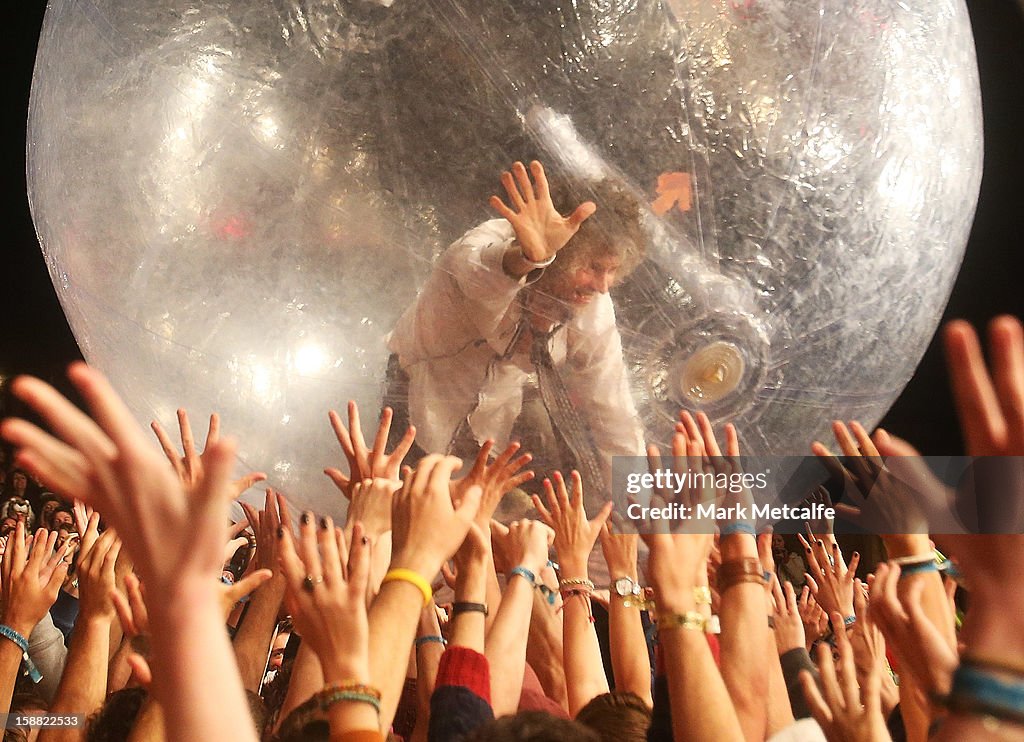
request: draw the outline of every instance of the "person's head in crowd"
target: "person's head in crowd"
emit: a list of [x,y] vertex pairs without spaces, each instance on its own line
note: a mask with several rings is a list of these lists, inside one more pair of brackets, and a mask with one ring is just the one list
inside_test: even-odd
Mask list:
[[530,517],[535,512],[530,495],[520,488],[515,488],[504,495],[499,503],[494,515],[495,519],[503,523],[508,523]]
[[586,182],[564,178],[552,178],[549,182],[552,204],[562,214],[572,213],[583,201],[594,201],[597,211],[582,223],[579,230],[558,254],[558,258],[545,271],[535,285],[538,290],[559,300],[575,311],[585,308],[597,295],[606,293],[630,274],[644,257],[646,239],[641,224],[641,209],[638,201],[628,189],[613,180]]
[[535,711],[527,711],[500,718],[479,727],[465,738],[465,742],[601,742],[601,737],[593,730],[578,722],[559,718],[545,712]]
[[6,537],[15,530],[18,522],[14,516],[5,516],[0,523],[0,537]]
[[21,497],[13,496],[5,501],[0,512],[0,517],[6,518],[10,517],[24,522],[26,529],[30,531],[34,529],[35,521],[34,513],[29,502]]
[[288,642],[291,636],[291,632],[282,630],[277,634],[272,645],[269,659],[268,670],[279,671],[283,664]]
[[110,694],[98,712],[88,720],[86,742],[121,742],[129,738],[140,711],[148,695],[145,689],[138,687],[121,689]]
[[53,514],[62,504],[60,498],[51,493],[44,493],[39,500],[39,526],[52,530],[53,528]]
[[28,485],[28,476],[23,470],[16,470],[11,474],[10,485],[10,495],[25,498]]
[[638,695],[627,692],[611,692],[598,695],[585,705],[576,716],[576,721],[594,730],[604,742],[629,742],[630,740],[645,741],[651,721],[652,711]]
[[65,505],[62,505],[53,511],[51,523],[51,528],[58,530],[62,528],[70,529],[74,528],[75,521],[73,511]]
[[57,529],[58,535],[55,548],[59,551],[63,549],[69,541],[71,544],[69,555],[76,556],[80,546],[80,535],[74,527],[62,527]]

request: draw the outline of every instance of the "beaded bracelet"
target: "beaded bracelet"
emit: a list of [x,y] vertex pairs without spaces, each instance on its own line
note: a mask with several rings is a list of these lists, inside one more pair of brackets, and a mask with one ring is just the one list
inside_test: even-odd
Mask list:
[[352,681],[347,681],[326,686],[315,694],[316,703],[322,712],[326,712],[336,703],[344,701],[351,701],[365,703],[373,707],[379,715],[381,704],[381,691],[374,687]]
[[21,649],[23,661],[25,664],[26,672],[34,684],[39,683],[43,676],[29,655],[29,642],[25,637],[15,630],[5,625],[0,625],[0,636],[11,641]]

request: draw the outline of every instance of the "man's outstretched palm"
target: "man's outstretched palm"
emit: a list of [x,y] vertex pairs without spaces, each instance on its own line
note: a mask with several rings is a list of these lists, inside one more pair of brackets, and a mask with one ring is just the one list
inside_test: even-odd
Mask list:
[[546,178],[542,165],[537,161],[532,161],[530,167],[533,183],[522,162],[515,162],[511,172],[502,172],[501,180],[511,203],[511,208],[497,196],[490,197],[490,204],[500,215],[511,223],[524,256],[532,262],[541,263],[554,256],[578,231],[582,223],[596,211],[596,205],[588,200],[579,206],[568,217],[564,217],[553,207]]

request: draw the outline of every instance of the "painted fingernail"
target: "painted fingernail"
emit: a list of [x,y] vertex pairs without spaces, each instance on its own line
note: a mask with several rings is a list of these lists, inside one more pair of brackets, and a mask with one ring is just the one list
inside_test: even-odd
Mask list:
[[368,537],[367,536],[363,536],[361,540],[362,543],[365,547],[365,545],[369,545],[370,541]]
[[277,534],[278,538],[283,538],[284,534],[284,528],[283,526],[279,526],[277,530]]
[[308,510],[301,515],[301,521],[303,525],[309,525],[312,520],[312,515]]
[[321,529],[326,530],[328,527],[327,518],[325,517],[321,517],[319,524]]

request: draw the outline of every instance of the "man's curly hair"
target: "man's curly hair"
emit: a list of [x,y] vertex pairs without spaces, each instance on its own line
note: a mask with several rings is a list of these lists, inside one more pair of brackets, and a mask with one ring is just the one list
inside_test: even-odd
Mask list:
[[585,201],[594,201],[597,211],[583,223],[577,233],[563,249],[552,267],[561,272],[571,272],[589,260],[598,257],[615,257],[621,261],[617,274],[620,280],[629,275],[644,258],[646,251],[646,237],[641,223],[642,213],[640,204],[631,192],[621,183],[611,179],[588,181],[575,178],[555,176],[549,178],[549,189],[554,207],[566,217]]

